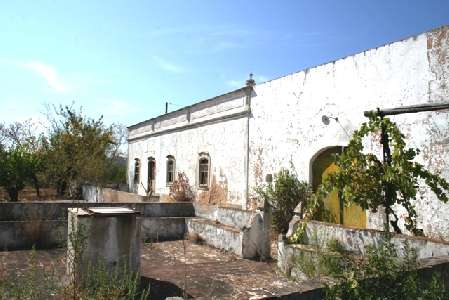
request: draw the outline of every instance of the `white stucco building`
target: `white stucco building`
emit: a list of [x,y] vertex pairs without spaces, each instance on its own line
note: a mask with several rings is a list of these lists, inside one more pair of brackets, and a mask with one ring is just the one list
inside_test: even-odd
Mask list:
[[[282,77],[242,88],[142,122],[129,127],[129,144],[128,179],[131,190],[143,195],[148,187],[163,198],[168,195],[170,184],[178,172],[185,172],[198,202],[238,206],[248,210],[254,207],[253,188],[283,167],[289,168],[291,163],[300,177],[312,183],[324,170],[318,166],[314,169],[314,162],[322,155],[327,155],[348,143],[349,135],[366,120],[362,111],[426,103],[449,101],[449,27],[445,26],[422,34]],[[449,112],[428,112],[392,117],[406,136],[410,146],[421,148],[420,161],[431,170],[439,172],[449,180]],[[449,205],[441,203],[431,194],[424,191],[423,198],[416,201],[419,214],[419,226],[429,236],[449,238]],[[379,227],[379,219],[368,215],[366,227]],[[333,118],[327,126],[322,120],[322,115],[337,117],[338,123]],[[374,142],[371,147],[380,151],[380,146]]]

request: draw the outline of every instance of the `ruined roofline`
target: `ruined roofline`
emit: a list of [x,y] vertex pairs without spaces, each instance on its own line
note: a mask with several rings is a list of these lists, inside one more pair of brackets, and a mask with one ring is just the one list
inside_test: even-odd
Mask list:
[[245,86],[243,87],[226,93],[204,100],[199,102],[195,102],[194,104],[187,106],[181,108],[174,111],[169,112],[140,122],[129,126],[127,128],[128,130],[132,130],[144,125],[150,124],[150,123],[172,117],[172,116],[177,114],[183,111],[194,108],[208,102],[211,102],[217,100],[221,98],[226,98],[246,92],[246,90],[252,87]]
[[319,68],[330,64],[334,64],[337,62],[345,60],[349,58],[354,57],[358,55],[365,54],[368,52],[382,48],[387,47],[394,44],[406,41],[410,39],[415,39],[422,35],[425,35],[445,28],[449,29],[449,24],[445,24],[435,28],[405,37],[398,40],[391,41],[372,48],[368,48],[362,51],[352,53],[336,59],[327,61],[323,63],[295,71],[266,81],[258,84],[263,84],[267,83],[293,75],[299,73],[303,72],[307,73],[311,70]]

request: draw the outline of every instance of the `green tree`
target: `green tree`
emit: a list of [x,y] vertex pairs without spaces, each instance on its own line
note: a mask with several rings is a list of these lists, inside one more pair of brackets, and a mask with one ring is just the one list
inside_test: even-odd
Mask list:
[[44,135],[35,135],[36,129],[34,124],[30,119],[22,122],[15,122],[8,125],[0,124],[0,154],[1,158],[0,165],[0,186],[4,186],[10,197],[11,201],[17,201],[19,192],[23,189],[26,184],[32,184],[36,189],[39,197],[39,177],[43,167],[43,160],[44,154],[42,146],[45,140]]
[[[372,115],[367,122],[362,124],[360,129],[354,132],[348,146],[342,154],[338,156],[336,160],[339,170],[329,176],[320,188],[319,194],[323,197],[335,188],[340,192],[345,202],[352,202],[372,211],[376,211],[380,207],[384,207],[387,215],[386,230],[391,225],[396,232],[401,232],[398,223],[398,217],[392,206],[402,206],[408,213],[405,225],[407,230],[417,233],[416,226],[416,219],[417,215],[413,200],[416,198],[420,183],[424,182],[436,195],[442,202],[448,202],[449,183],[438,175],[426,170],[424,166],[414,160],[419,153],[419,149],[407,148],[402,134],[396,124],[388,119]],[[391,163],[385,163],[379,160],[374,153],[367,153],[363,145],[363,139],[370,135],[379,135],[383,128],[390,138],[391,154]],[[389,197],[385,197],[385,189],[387,185],[389,190]]]
[[18,201],[18,193],[25,187],[26,183],[31,181],[36,175],[37,171],[40,166],[39,159],[36,155],[24,146],[16,146],[9,149],[1,148],[0,151],[0,186],[4,186],[7,191],[11,201]]
[[116,142],[114,138],[112,127],[108,127],[104,125],[102,117],[97,120],[84,116],[81,109],[78,111],[68,106],[61,106],[55,110],[55,115],[51,118],[52,128],[49,136],[46,161],[46,177],[49,182],[56,187],[59,195],[65,195],[71,198],[76,198],[80,196],[80,191],[81,185],[85,183],[100,184],[104,183],[106,171],[110,163],[108,154],[115,151]]

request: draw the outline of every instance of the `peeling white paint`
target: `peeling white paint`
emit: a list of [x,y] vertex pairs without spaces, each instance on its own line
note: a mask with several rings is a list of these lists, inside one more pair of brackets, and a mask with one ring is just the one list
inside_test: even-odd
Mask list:
[[[157,168],[156,193],[168,194],[165,184],[165,156],[170,155],[176,156],[176,170],[186,172],[193,186],[196,186],[197,158],[199,152],[209,152],[211,159],[211,171],[217,182],[222,182],[221,186],[226,186],[227,202],[245,207],[251,207],[245,193],[263,182],[267,174],[273,174],[292,163],[301,179],[309,180],[311,159],[321,149],[332,146],[343,146],[348,143],[349,135],[366,120],[362,111],[449,100],[449,26],[423,34],[286,76],[255,86],[251,98],[251,113],[249,119],[249,133],[247,133],[247,116],[243,115],[223,121],[215,122],[214,118],[223,118],[247,110],[244,96],[234,92],[137,125],[130,127],[129,162],[138,157],[142,160],[141,182],[146,183],[146,161],[149,156],[156,158]],[[438,171],[449,180],[449,145],[449,112],[412,114],[392,117],[404,133],[410,146],[422,149],[419,160],[432,170]],[[424,189],[416,203],[419,214],[419,225],[426,235],[449,239],[449,205],[440,202],[431,194]],[[367,219],[369,227],[378,228],[382,223],[379,215],[369,214]],[[329,125],[322,124],[321,115],[338,117],[340,124],[332,120]],[[245,140],[249,140],[249,170],[245,166]],[[380,148],[377,143],[367,142],[366,147],[380,154]],[[129,165],[129,179],[132,179],[133,166]],[[249,178],[248,187],[245,180],[247,170]],[[145,193],[140,186],[138,193]]]

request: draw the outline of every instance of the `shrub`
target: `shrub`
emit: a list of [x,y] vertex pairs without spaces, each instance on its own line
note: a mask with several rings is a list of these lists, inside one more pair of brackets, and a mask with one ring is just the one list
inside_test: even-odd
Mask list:
[[312,193],[311,187],[304,181],[300,181],[295,173],[286,169],[281,169],[275,176],[275,180],[274,184],[269,184],[265,186],[256,188],[256,192],[264,201],[268,201],[272,208],[273,214],[273,226],[278,233],[285,233],[288,231],[289,223],[293,216],[295,208],[302,202],[302,207],[308,206],[307,205]]
[[343,245],[336,239],[331,240],[326,244],[319,240],[317,235],[317,231],[315,229],[309,241],[309,249],[298,253],[294,258],[293,262],[295,267],[306,277],[310,279],[319,279],[323,276],[337,277],[342,275],[342,270],[348,269],[348,265],[352,263],[351,257],[352,254],[344,249]]
[[33,248],[27,262],[30,267],[14,273],[5,271],[5,272],[0,273],[0,300],[15,299],[56,299],[56,295],[60,287],[60,280],[56,273],[52,267],[48,268],[45,267],[38,262],[35,249]]
[[184,172],[180,172],[179,174],[178,172],[178,178],[174,181],[170,187],[169,195],[170,199],[174,200],[175,201],[188,201],[192,200],[192,192],[190,186],[189,181],[185,173]]
[[391,240],[388,236],[378,247],[368,246],[366,258],[357,260],[354,258],[350,259],[350,263],[346,264],[335,277],[339,280],[338,284],[326,288],[326,299],[349,299],[347,300],[390,299],[448,299],[448,295],[441,278],[441,274],[435,273],[429,281],[419,277],[417,269],[418,265],[416,251],[404,242],[404,250],[401,256]]

